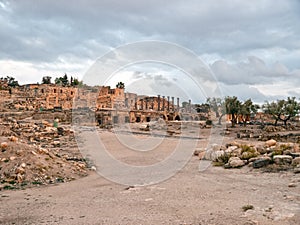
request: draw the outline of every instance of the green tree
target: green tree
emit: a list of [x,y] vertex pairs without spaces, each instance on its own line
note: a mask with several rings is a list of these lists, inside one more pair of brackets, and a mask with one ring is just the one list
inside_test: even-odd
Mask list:
[[125,84],[122,82],[118,82],[116,86],[116,88],[124,89],[125,88]]
[[6,78],[2,77],[1,76],[0,80],[7,84],[8,87],[15,87],[19,86],[19,84],[17,80],[14,79],[16,78],[9,76],[5,77]]
[[299,103],[297,102],[295,97],[288,97],[287,100],[279,100],[271,102],[272,103],[266,102],[263,106],[263,111],[268,114],[272,115],[275,121],[274,124],[276,127],[279,120],[284,122],[284,125],[287,126],[287,121],[294,117],[299,113],[300,107]]
[[239,112],[240,112],[241,103],[236,96],[231,97],[227,96],[225,99],[225,109],[226,113],[231,115],[231,122],[233,128],[236,125]]
[[251,99],[249,99],[244,102],[240,104],[239,114],[243,122],[244,126],[246,126],[247,119],[252,113],[256,113],[259,108],[259,106],[255,104],[254,105]]
[[226,113],[225,101],[220,98],[216,98],[215,97],[211,98],[207,98],[207,102],[209,105],[211,110],[216,113],[216,118],[218,118],[218,124],[221,125],[221,122],[223,117]]
[[51,84],[51,79],[53,79],[49,76],[44,76],[42,79],[42,84]]
[[71,78],[70,82],[71,86],[78,86],[80,83],[80,81],[76,78],[71,77]]
[[69,85],[70,84],[68,78],[67,74],[65,72],[64,76],[56,78],[55,80],[55,84],[64,86],[64,87]]

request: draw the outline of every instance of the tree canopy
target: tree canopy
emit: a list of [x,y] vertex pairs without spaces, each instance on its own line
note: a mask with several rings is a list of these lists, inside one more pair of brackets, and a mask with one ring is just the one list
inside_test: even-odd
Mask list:
[[125,88],[125,84],[122,82],[118,82],[116,86],[116,88],[124,89]]
[[283,121],[285,126],[287,126],[287,121],[294,117],[299,113],[300,109],[300,103],[297,102],[295,97],[289,97],[285,100],[281,99],[276,101],[270,102],[267,101],[263,106],[263,111],[266,113],[271,114],[274,119],[274,125],[277,126],[278,120]]
[[15,87],[19,86],[19,84],[17,80],[13,77],[9,76],[5,77],[1,77],[0,80],[8,84],[6,85],[9,87]]

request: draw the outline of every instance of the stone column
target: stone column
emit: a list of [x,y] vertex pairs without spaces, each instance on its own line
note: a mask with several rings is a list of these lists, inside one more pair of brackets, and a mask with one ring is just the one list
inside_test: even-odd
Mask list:
[[167,105],[167,109],[169,112],[170,108],[170,96],[167,96],[167,100],[168,100]]
[[136,96],[135,98],[135,110],[139,109],[138,108],[138,100]]
[[171,97],[172,101],[172,111],[176,111],[173,109],[175,109],[174,104],[174,97]]
[[165,96],[162,96],[163,100],[162,107],[162,111],[166,110],[165,109]]
[[154,102],[155,98],[153,97],[151,97],[151,109],[154,110]]
[[141,110],[143,110],[143,105],[144,101],[145,100],[141,99]]
[[160,96],[159,94],[157,100],[158,98],[157,102],[158,100],[158,103],[157,111],[160,111]]
[[177,96],[177,111],[179,111],[179,98]]
[[191,100],[189,100],[189,111],[191,114]]
[[148,101],[149,101],[148,97],[146,97],[145,102],[145,110],[148,110]]

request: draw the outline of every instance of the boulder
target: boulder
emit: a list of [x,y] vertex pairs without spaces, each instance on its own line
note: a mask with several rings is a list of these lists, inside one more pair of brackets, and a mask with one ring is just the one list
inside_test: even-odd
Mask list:
[[8,139],[13,142],[17,142],[18,140],[18,138],[14,136],[12,136]]
[[232,168],[236,168],[241,167],[245,165],[245,162],[238,157],[231,157],[228,162],[228,166]]
[[224,146],[216,144],[213,144],[212,146],[212,150],[215,151],[223,150],[224,148]]
[[259,145],[257,146],[256,147],[257,151],[261,154],[263,154],[267,153],[266,147],[265,149],[264,146],[260,145]]
[[287,165],[292,163],[292,158],[293,160],[292,156],[286,155],[275,155],[274,157],[273,155],[273,160],[275,164],[280,165]]
[[15,173],[18,174],[24,174],[25,173],[25,169],[24,168],[20,166],[21,167],[16,168]]
[[0,146],[1,146],[1,149],[6,149],[8,147],[8,143],[6,142],[2,142]]
[[226,151],[231,152],[239,148],[237,147],[239,146],[233,145],[231,146],[229,146],[226,150]]
[[293,150],[293,151],[299,153],[300,151],[299,145],[295,144],[294,143]]
[[277,144],[277,141],[273,139],[271,139],[267,141],[266,140],[265,145],[269,147],[274,146]]
[[262,157],[264,158],[255,159],[257,160],[253,161],[252,166],[254,168],[260,168],[266,166],[271,162],[271,158],[269,157]]
[[300,165],[300,157],[297,157],[292,160],[292,165],[295,166]]
[[203,159],[213,161],[215,161],[225,153],[223,150],[217,151],[209,150],[207,151],[206,151],[204,156]]

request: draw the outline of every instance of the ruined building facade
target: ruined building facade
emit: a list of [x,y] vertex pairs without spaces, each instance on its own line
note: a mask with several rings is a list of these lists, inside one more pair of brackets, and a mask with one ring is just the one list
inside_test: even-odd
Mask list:
[[192,111],[190,101],[188,108],[184,109],[180,107],[179,98],[167,96],[148,96],[125,92],[125,88],[112,88],[108,86],[100,86],[79,88],[75,87],[67,87],[51,84],[30,84],[7,90],[0,90],[1,100],[1,105],[12,110],[26,110],[33,111],[62,110],[87,109],[95,112],[96,122],[102,125],[111,125],[119,123],[148,122],[161,119],[168,121],[177,120],[197,120],[200,118],[198,114]]

